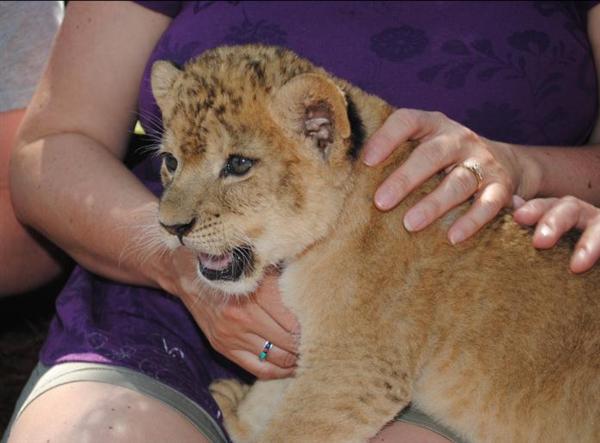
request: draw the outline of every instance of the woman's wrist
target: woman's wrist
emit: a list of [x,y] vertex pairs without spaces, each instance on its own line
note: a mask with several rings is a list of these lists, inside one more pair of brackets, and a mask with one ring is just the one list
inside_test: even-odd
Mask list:
[[520,176],[521,183],[517,194],[526,199],[537,197],[560,197],[571,195],[596,205],[600,204],[600,177],[597,172],[600,168],[600,145],[588,145],[575,147],[535,146],[514,146],[515,151],[522,169]]
[[530,199],[538,195],[543,188],[543,181],[544,175],[542,166],[537,160],[535,156],[531,155],[531,148],[520,145],[507,145],[507,148],[512,151],[512,154],[516,160],[518,179],[515,194],[525,199]]
[[530,148],[519,145],[496,141],[481,138],[488,144],[488,148],[497,161],[504,165],[506,171],[509,175],[513,186],[512,193],[520,196],[525,199],[529,199],[534,197],[540,192],[543,174],[541,165],[531,153]]

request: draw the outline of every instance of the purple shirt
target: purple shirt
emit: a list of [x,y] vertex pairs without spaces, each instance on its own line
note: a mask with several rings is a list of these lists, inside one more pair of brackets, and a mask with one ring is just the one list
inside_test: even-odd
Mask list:
[[[598,116],[597,80],[586,32],[586,15],[593,2],[222,2],[202,1],[194,2],[137,2],[174,18],[150,57],[141,86],[139,106],[143,126],[151,132],[151,120],[161,117],[148,88],[151,62],[162,58],[181,64],[210,48],[224,44],[261,43],[288,47],[339,77],[381,97],[394,106],[440,111],[490,139],[527,144],[576,145],[585,143]],[[57,314],[40,357],[45,365],[68,361],[92,361],[129,367],[161,380],[194,399],[216,417],[218,411],[206,388],[213,378],[245,374],[212,351],[188,312],[178,300],[160,291],[112,283],[77,267],[57,301]],[[146,158],[134,169],[138,177],[156,194],[161,193],[158,159]]]
[[[394,106],[440,111],[488,138],[510,142],[557,145],[584,144],[596,119],[598,97],[595,72],[586,31],[586,15],[588,2],[235,2],[186,2],[160,41],[150,60],[165,59],[181,64],[210,48],[224,44],[260,43],[285,46],[334,74],[386,100]],[[157,114],[148,86],[149,64],[142,84],[140,106],[143,113]],[[165,2],[139,2],[160,10]]]

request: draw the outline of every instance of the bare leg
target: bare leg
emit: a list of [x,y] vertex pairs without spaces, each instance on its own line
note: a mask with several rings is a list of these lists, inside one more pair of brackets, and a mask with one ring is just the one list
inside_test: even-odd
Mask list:
[[449,443],[451,441],[434,432],[424,428],[409,423],[401,422],[393,422],[380,431],[375,437],[370,440],[370,443]]
[[141,443],[165,441],[171,441],[183,443],[209,443],[199,430],[183,415],[174,409],[156,399],[125,388],[104,383],[83,381],[59,386],[46,392],[32,402],[24,411],[14,425],[8,443],[25,443],[42,441],[84,443],[106,442]]

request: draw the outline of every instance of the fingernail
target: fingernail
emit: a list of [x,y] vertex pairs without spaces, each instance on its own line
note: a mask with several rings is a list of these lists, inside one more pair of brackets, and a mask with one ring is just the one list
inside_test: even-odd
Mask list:
[[377,148],[369,145],[365,148],[365,154],[363,158],[363,161],[366,165],[371,166],[375,165],[378,161],[378,157]]
[[426,221],[424,212],[418,211],[409,211],[406,215],[404,219],[404,224],[405,228],[409,231],[415,231],[423,227]]
[[391,208],[394,204],[394,194],[395,194],[394,190],[387,187],[384,187],[377,191],[374,198],[376,206],[382,209],[387,209]]
[[575,252],[573,256],[573,260],[577,262],[585,261],[587,259],[588,255],[588,251],[584,248],[580,248]]
[[512,198],[512,204],[514,209],[516,210],[523,206],[525,204],[525,200],[519,196],[517,195],[513,195]]
[[582,272],[590,268],[585,265],[588,259],[588,252],[585,248],[581,248],[576,250],[573,255],[571,259],[570,267],[573,272],[578,273]]
[[452,245],[454,245],[461,242],[465,239],[465,234],[461,231],[455,231],[449,235],[449,240]]
[[549,226],[545,225],[542,225],[540,228],[539,233],[541,236],[546,238],[552,236],[552,230]]

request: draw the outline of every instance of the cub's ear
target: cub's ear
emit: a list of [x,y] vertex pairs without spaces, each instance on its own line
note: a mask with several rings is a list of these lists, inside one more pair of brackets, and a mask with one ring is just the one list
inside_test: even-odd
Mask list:
[[331,147],[336,141],[344,140],[350,137],[351,131],[347,113],[347,103],[343,92],[332,80],[321,74],[315,73],[298,74],[274,93],[271,110],[274,119],[284,126],[288,131],[311,138],[315,146],[325,158],[329,158]]
[[160,60],[153,63],[151,73],[151,87],[153,95],[157,103],[163,114],[167,113],[171,106],[173,101],[171,91],[176,80],[182,75],[182,71],[170,62]]

